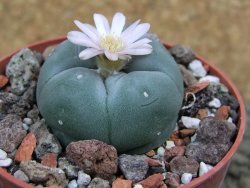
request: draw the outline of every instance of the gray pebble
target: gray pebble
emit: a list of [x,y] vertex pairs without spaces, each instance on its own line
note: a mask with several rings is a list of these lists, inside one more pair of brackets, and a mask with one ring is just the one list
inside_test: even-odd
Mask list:
[[25,182],[29,182],[29,179],[27,175],[21,170],[17,170],[14,174],[14,178],[15,177]]
[[78,188],[77,181],[75,179],[71,180],[68,184],[68,187],[66,188]]
[[91,178],[90,175],[89,175],[83,172],[85,171],[81,170],[78,172],[78,176],[77,183],[79,185],[85,185],[85,186],[89,184],[91,182]]
[[6,75],[9,77],[11,85],[11,89],[14,94],[21,95],[27,90],[33,77],[39,72],[40,66],[39,62],[34,54],[30,49],[26,48],[24,48],[12,57],[6,68]]
[[58,167],[62,169],[66,174],[67,177],[71,179],[74,178],[76,178],[78,175],[79,168],[78,167],[71,164],[70,163],[65,157],[62,157],[58,159]]
[[111,187],[108,181],[97,177],[93,179],[92,180],[90,184],[89,184],[87,188],[110,188]]

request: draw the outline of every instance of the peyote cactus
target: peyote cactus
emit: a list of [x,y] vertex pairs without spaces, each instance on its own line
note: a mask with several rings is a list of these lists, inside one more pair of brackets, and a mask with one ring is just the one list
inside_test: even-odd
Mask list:
[[151,34],[146,35],[151,41],[153,51],[149,55],[133,57],[127,65],[119,72],[103,76],[98,70],[99,58],[95,57],[85,60],[81,60],[78,56],[80,51],[86,48],[74,44],[67,40],[60,44],[46,61],[41,70],[39,77],[37,89],[37,100],[38,106],[42,115],[54,133],[65,146],[72,141],[90,139],[95,139],[103,141],[116,147],[119,153],[135,153],[140,154],[156,147],[164,142],[171,133],[175,127],[183,96],[183,81],[177,65],[173,58],[160,42],[158,38]]

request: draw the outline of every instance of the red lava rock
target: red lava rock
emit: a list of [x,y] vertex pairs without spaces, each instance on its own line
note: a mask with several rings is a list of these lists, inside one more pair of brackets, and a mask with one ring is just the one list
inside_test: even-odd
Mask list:
[[150,158],[148,158],[144,160],[148,163],[149,166],[154,167],[162,166],[162,164],[159,160]]
[[169,161],[170,160],[176,156],[183,156],[185,152],[185,146],[176,146],[169,149],[166,149],[165,152],[164,156],[165,160]]
[[202,109],[199,109],[196,115],[197,118],[201,120],[202,119],[208,116],[208,110],[204,108],[200,108]]
[[169,172],[167,172],[166,177],[165,183],[171,187],[175,188],[180,186],[180,176],[177,174]]
[[85,140],[81,141],[73,142],[68,145],[66,149],[66,156],[69,161],[77,165],[82,169],[88,174],[93,175],[97,175],[105,179],[109,179],[112,175],[116,173],[117,169],[118,161],[117,150],[112,146],[100,141],[96,140],[92,139],[94,140]]
[[207,81],[202,81],[204,82],[199,82],[190,86],[187,87],[185,91],[186,93],[189,92],[193,93],[197,93],[202,90],[209,86],[209,83],[211,82]]
[[0,88],[3,88],[9,81],[9,79],[4,75],[0,75]]
[[170,162],[170,168],[172,172],[178,174],[178,175],[182,175],[184,173],[191,173],[193,177],[197,177],[197,173],[199,168],[199,164],[196,160],[192,158],[188,158],[184,156],[175,156]]
[[126,180],[121,178],[117,178],[112,184],[112,188],[132,188],[132,181],[130,180]]
[[179,139],[179,131],[174,131],[170,136],[170,140],[174,141],[178,139]]
[[174,144],[177,146],[185,146],[186,145],[184,139],[176,139],[175,141],[174,139]]
[[22,161],[31,160],[32,156],[32,154],[36,146],[36,138],[34,134],[30,132],[30,133],[26,135],[26,136],[23,140],[16,153],[15,157],[15,161]]
[[196,131],[196,129],[183,129],[179,131],[179,134],[181,138],[186,138],[184,137],[192,136]]
[[145,153],[148,157],[152,157],[157,154],[156,153],[154,150],[151,150],[146,153]]
[[164,184],[163,180],[163,176],[160,173],[156,174],[155,174],[148,177],[142,181],[138,183],[140,184],[144,187],[142,188],[159,188]]
[[41,164],[49,167],[56,168],[57,166],[57,154],[53,153],[48,153],[46,154],[42,157],[42,159]]
[[230,110],[230,106],[226,106],[224,105],[222,106],[216,111],[215,118],[221,120],[226,120],[228,118]]
[[166,184],[164,184],[159,188],[168,188]]

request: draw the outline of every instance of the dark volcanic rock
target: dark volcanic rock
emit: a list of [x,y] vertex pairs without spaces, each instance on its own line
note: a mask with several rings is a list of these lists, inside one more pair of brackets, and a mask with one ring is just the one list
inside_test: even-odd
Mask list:
[[230,148],[233,143],[233,139],[234,139],[236,132],[236,126],[232,123],[228,122],[224,120],[217,120],[216,118],[212,117],[207,117],[209,118],[205,118],[200,122],[200,126],[197,131],[197,136],[195,142],[192,143],[187,146],[185,154],[186,156],[194,158],[198,161],[201,162],[201,161],[210,164],[214,165],[218,163],[224,156]]
[[107,179],[111,177],[116,173],[117,169],[118,160],[117,153],[116,149],[112,146],[100,141],[96,140],[85,140],[83,141],[79,141],[70,143],[67,147],[66,150],[66,156],[69,161],[77,165],[87,173],[87,174],[100,176],[101,177],[105,179]]
[[191,48],[185,47],[181,45],[176,45],[169,49],[169,50],[172,56],[173,56],[177,63],[185,65],[188,65],[191,61],[195,60],[195,55]]
[[198,167],[199,169],[199,164],[196,160],[192,158],[188,158],[184,156],[177,156],[171,160],[170,163],[170,168],[172,172],[178,174],[179,176],[183,174],[184,173],[188,173],[192,174],[193,177],[197,177]]
[[145,156],[141,155],[128,155],[124,154],[119,156],[119,167],[126,179],[131,180],[134,182],[138,182],[144,179],[147,173],[149,166],[148,168],[148,164],[145,160]]
[[10,115],[12,114],[8,115],[0,122],[0,148],[7,152],[11,152],[15,150],[17,147],[22,141],[26,134],[26,129],[25,131],[22,125],[22,121],[20,117],[16,115]]

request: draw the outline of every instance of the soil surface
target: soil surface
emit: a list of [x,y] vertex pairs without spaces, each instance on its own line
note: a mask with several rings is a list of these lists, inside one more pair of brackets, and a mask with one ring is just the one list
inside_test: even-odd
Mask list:
[[101,13],[111,18],[115,12],[120,11],[126,15],[129,22],[140,19],[151,24],[151,31],[157,34],[163,41],[182,44],[189,46],[195,51],[220,68],[235,82],[246,100],[250,102],[250,82],[248,81],[250,42],[250,0],[212,0],[208,1],[190,0],[189,1],[177,0],[153,1],[149,0],[133,1],[129,2],[122,0],[113,1],[111,0],[94,0],[90,1],[86,0],[65,1],[57,0],[51,1],[25,0],[14,0],[16,1],[0,0],[0,37],[1,41],[0,46],[0,57],[16,49],[36,41],[52,38],[58,36],[65,35],[68,31],[77,29],[73,22],[74,18],[85,22],[93,24],[92,14],[96,12]]
[[247,107],[247,114],[248,118],[247,123],[247,127],[243,141],[238,151],[233,158],[223,185],[222,188],[248,188],[250,185],[250,165],[249,161],[250,155],[249,145],[250,141],[250,103]]

